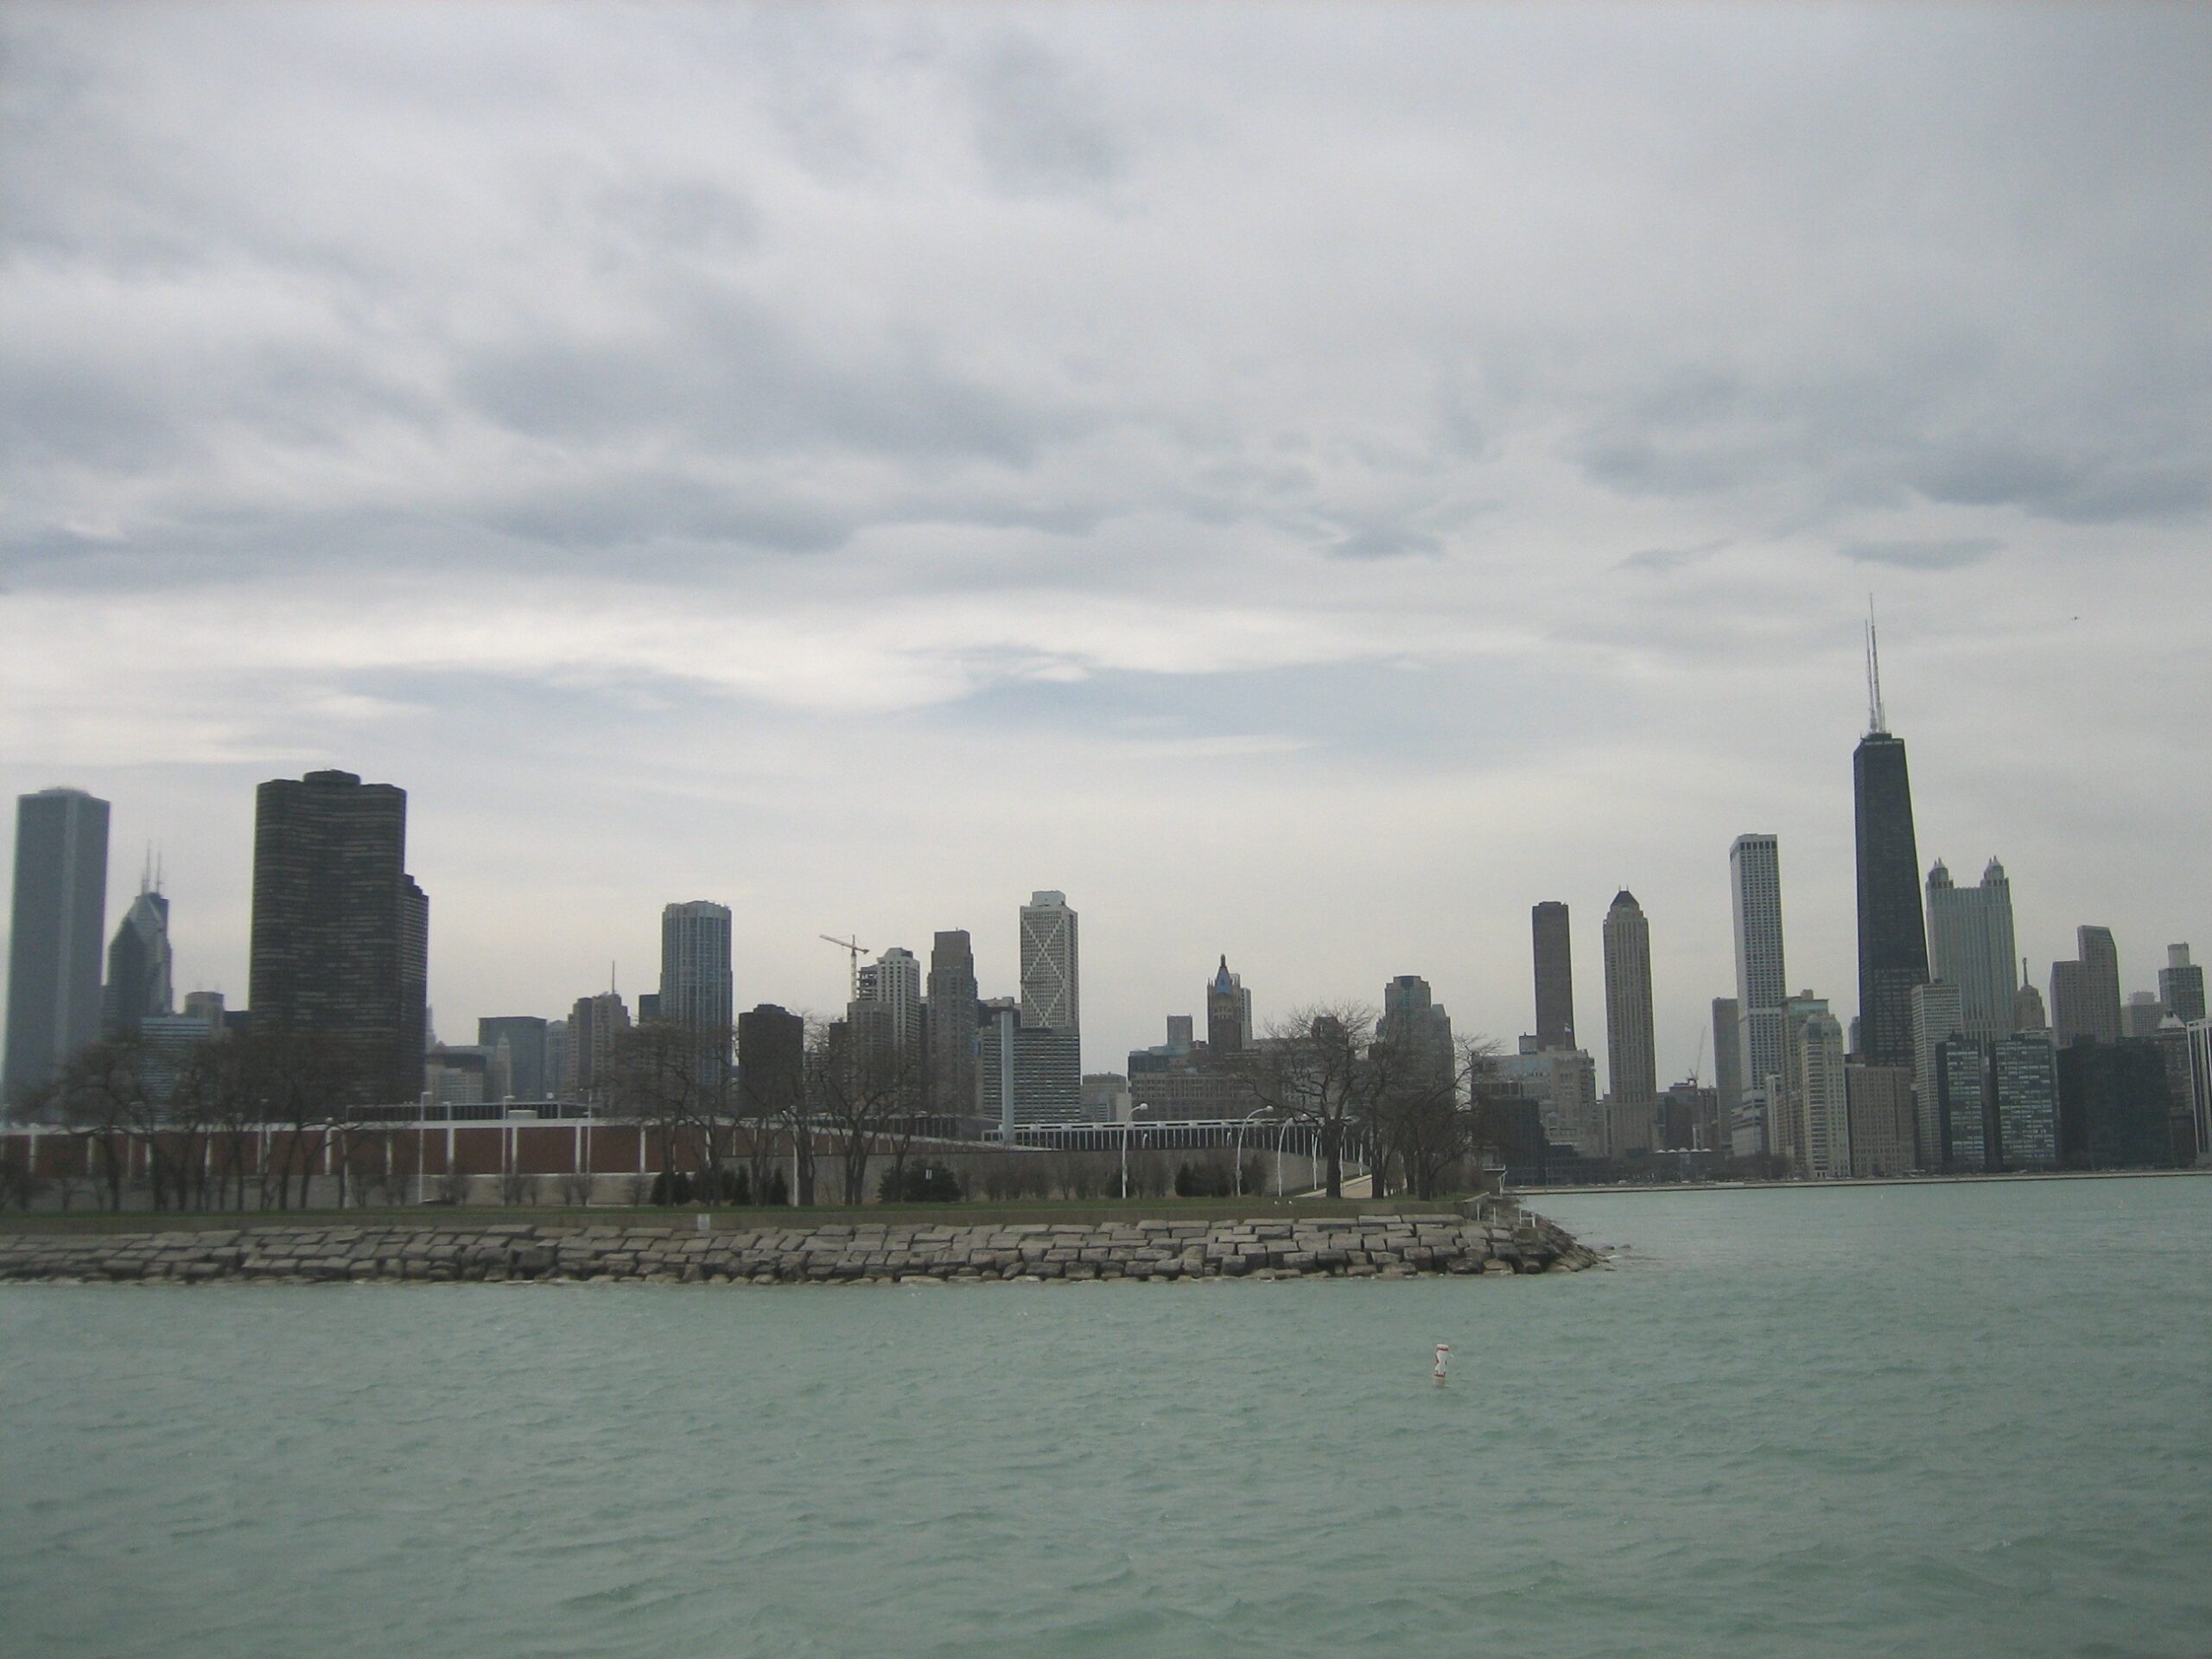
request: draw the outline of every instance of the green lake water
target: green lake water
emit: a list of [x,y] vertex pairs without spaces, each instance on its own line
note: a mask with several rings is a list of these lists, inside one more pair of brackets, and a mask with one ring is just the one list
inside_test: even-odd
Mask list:
[[[0,1655],[232,1659],[312,1656],[992,1656],[2201,1655],[2212,1650],[2212,1179],[2177,1179],[1560,1197],[1541,1206],[1589,1242],[1625,1246],[1610,1270],[1519,1280],[786,1289],[603,1286],[0,1288]],[[1435,1342],[1454,1351],[1449,1384],[1429,1379]]]

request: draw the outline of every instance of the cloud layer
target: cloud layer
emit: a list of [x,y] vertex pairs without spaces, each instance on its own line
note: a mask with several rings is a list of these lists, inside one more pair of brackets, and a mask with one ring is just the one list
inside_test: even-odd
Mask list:
[[1528,1020],[1526,906],[1555,896],[1576,906],[1586,1033],[1600,1031],[1596,920],[1622,884],[1652,912],[1666,1068],[1687,1066],[1706,998],[1731,991],[1724,849],[1743,829],[1782,832],[1794,976],[1851,1001],[1848,754],[1860,715],[1856,617],[1878,586],[1893,721],[1914,745],[1925,861],[2004,855],[2037,956],[2064,955],[2075,920],[2112,922],[2132,989],[2204,913],[2206,528],[2212,518],[2211,24],[2195,10],[1089,10],[16,9],[0,22],[0,752],[14,789],[79,781],[118,800],[118,835],[166,842],[185,970],[241,988],[251,783],[328,760],[409,785],[448,1035],[480,1014],[561,1007],[620,959],[645,983],[660,902],[713,895],[739,906],[741,998],[830,1002],[839,977],[823,930],[887,946],[965,925],[1000,988],[1013,976],[1013,908],[1032,887],[1063,887],[1084,914],[1090,1065],[1151,1036],[1224,949],[1273,1007],[1425,972],[1464,1025],[1509,1037]]

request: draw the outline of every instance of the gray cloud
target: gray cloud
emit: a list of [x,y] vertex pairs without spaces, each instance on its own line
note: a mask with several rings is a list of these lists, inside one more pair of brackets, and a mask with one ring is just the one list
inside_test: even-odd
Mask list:
[[1916,539],[1855,542],[1838,549],[1842,556],[1855,563],[1919,570],[1946,570],[1961,569],[1984,563],[2002,550],[2003,543],[1995,537],[1977,537],[1942,539]]
[[1706,560],[1729,545],[1726,541],[1713,541],[1682,548],[1653,548],[1643,550],[1623,559],[1615,568],[1624,570],[1634,569],[1662,576]]
[[968,76],[975,103],[975,136],[977,151],[998,188],[1015,194],[1096,188],[1111,183],[1122,174],[1124,140],[1111,125],[1095,86],[1032,35],[1009,30],[999,35],[976,56]]

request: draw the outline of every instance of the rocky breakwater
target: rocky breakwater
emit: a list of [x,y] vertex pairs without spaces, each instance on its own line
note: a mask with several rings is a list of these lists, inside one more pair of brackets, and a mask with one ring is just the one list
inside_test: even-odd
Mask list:
[[1552,1223],[1530,1215],[1487,1222],[1437,1214],[1200,1222],[1153,1220],[1089,1224],[847,1224],[706,1230],[659,1227],[506,1224],[448,1226],[250,1227],[242,1230],[84,1235],[32,1234],[0,1237],[0,1280],[182,1283],[270,1282],[599,1281],[772,1285],[1023,1281],[1264,1279],[1319,1275],[1395,1278],[1426,1274],[1509,1274],[1580,1270],[1599,1259]]

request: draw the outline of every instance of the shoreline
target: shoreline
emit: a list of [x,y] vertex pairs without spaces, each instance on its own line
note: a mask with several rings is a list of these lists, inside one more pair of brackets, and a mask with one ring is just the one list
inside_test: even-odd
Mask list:
[[2212,1165],[2183,1168],[2108,1170],[2032,1171],[1745,1182],[1622,1183],[1512,1189],[1515,1198],[1647,1193],[1708,1192],[1819,1192],[1870,1187],[1921,1187],[1939,1185],[2212,1177]]
[[0,1238],[0,1282],[93,1283],[640,1282],[745,1286],[1257,1279],[1319,1277],[1511,1276],[1584,1270],[1603,1259],[1547,1218],[1525,1212],[1510,1220],[1478,1221],[1447,1213],[1281,1219],[952,1225],[847,1224],[714,1231],[690,1228],[497,1223],[447,1228],[353,1226],[17,1235]]

